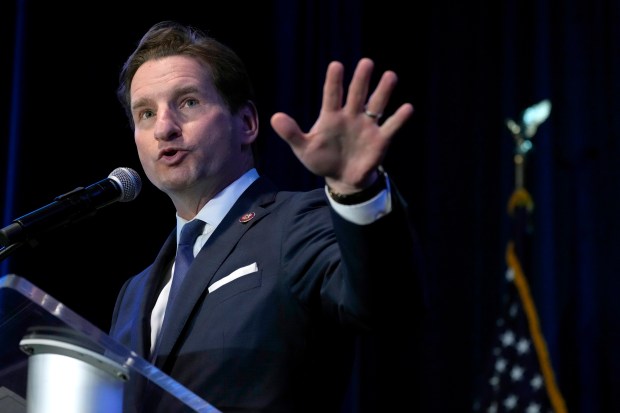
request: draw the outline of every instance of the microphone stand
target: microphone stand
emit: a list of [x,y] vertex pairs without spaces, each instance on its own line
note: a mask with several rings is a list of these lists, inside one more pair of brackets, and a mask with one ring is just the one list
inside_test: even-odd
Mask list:
[[22,241],[20,242],[16,242],[3,247],[0,251],[0,262],[7,258],[17,249],[25,244],[27,242]]

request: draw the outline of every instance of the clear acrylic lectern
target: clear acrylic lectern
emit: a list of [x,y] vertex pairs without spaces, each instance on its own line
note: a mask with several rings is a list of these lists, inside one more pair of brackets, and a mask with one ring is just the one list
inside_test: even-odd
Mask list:
[[55,299],[23,278],[12,274],[0,277],[0,413],[108,413],[199,412],[220,413],[217,409],[162,372],[150,363],[122,345]]

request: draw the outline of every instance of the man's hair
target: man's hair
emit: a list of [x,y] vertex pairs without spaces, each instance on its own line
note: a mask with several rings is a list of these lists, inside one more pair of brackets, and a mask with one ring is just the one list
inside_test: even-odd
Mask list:
[[119,77],[119,86],[116,94],[128,117],[132,127],[135,127],[131,111],[130,93],[131,83],[136,72],[140,66],[149,60],[178,55],[194,57],[209,67],[214,85],[232,113],[236,113],[241,107],[250,101],[254,102],[254,93],[253,86],[243,62],[237,54],[227,46],[206,34],[201,30],[172,21],[162,21],[152,26],[141,39],[137,47],[124,64]]

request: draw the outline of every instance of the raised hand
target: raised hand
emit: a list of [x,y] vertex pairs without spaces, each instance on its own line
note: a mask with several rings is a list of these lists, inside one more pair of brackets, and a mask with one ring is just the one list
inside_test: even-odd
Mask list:
[[392,71],[385,71],[373,93],[368,97],[371,75],[375,64],[370,58],[362,58],[358,63],[349,86],[346,101],[343,106],[344,90],[343,82],[344,68],[340,62],[334,61],[329,64],[323,90],[322,107],[318,118],[308,133],[303,132],[296,121],[287,114],[280,112],[272,115],[271,124],[276,133],[289,144],[295,154],[306,168],[317,175],[325,177],[327,184],[335,191],[343,194],[356,192],[370,185],[377,177],[376,170],[385,157],[391,139],[413,113],[414,109],[410,103],[403,103],[391,116],[385,117],[383,112],[398,81],[397,75]]

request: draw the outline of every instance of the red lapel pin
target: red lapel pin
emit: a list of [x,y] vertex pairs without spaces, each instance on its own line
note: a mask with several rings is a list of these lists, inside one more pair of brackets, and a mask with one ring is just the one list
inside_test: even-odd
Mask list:
[[243,223],[247,223],[248,222],[255,217],[255,213],[253,212],[250,212],[246,213],[240,217],[239,222]]

